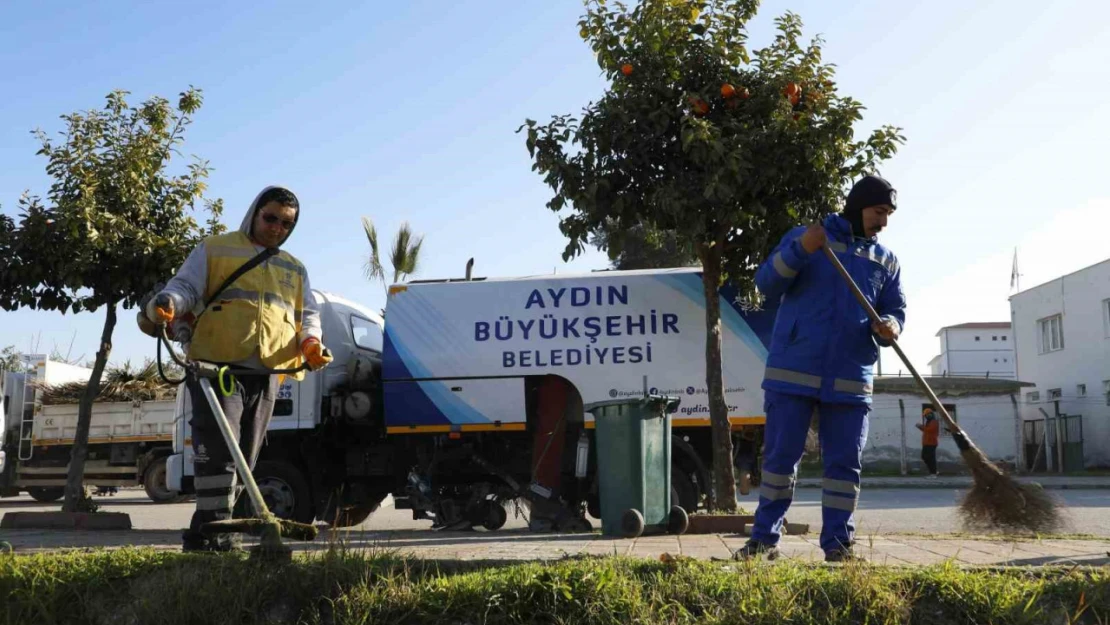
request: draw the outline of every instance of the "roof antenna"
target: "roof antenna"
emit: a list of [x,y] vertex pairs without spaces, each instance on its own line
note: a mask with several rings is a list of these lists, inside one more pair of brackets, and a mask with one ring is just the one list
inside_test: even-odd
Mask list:
[[466,272],[465,276],[467,281],[471,281],[472,277],[472,271],[474,263],[474,258],[470,258],[466,265]]

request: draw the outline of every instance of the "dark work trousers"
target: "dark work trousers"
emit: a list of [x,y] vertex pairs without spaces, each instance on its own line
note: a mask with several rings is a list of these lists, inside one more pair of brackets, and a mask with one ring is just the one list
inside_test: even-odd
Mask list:
[[[196,509],[192,517],[189,529],[183,535],[185,549],[227,549],[239,543],[238,537],[225,534],[211,536],[206,539],[199,531],[204,523],[231,518],[236,495],[241,492],[233,458],[199,383],[193,376],[189,376],[187,384],[192,404],[192,446],[194,453],[194,486],[196,493]],[[279,386],[277,375],[235,375],[234,390],[230,396],[224,396],[217,381],[210,381],[231,429],[239,443],[239,447],[252,470],[256,464],[273,411]]]
[[937,446],[933,445],[925,445],[922,449],[922,453],[921,457],[927,467],[929,475],[933,475],[937,474],[937,465],[936,454]]

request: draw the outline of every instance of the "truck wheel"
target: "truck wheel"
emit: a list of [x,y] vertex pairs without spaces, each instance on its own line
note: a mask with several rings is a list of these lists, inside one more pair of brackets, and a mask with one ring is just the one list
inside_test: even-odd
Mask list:
[[698,488],[688,473],[676,465],[672,465],[671,472],[671,495],[672,505],[678,505],[685,509],[688,514],[692,514],[697,511],[698,503]]
[[593,494],[587,497],[587,513],[595,519],[601,519],[601,513],[600,498],[598,494]]
[[30,496],[37,501],[45,503],[50,503],[62,498],[65,494],[64,487],[30,487],[26,489]]
[[484,518],[481,524],[484,528],[490,531],[495,531],[503,527],[507,520],[507,512],[502,504],[494,500],[487,500],[484,505],[486,509]]
[[[253,471],[253,475],[267,507],[271,513],[278,517],[305,524],[311,524],[315,518],[310,487],[299,469],[289,463],[278,461],[259,461]],[[253,516],[253,508],[250,502],[249,495],[244,487],[235,508],[235,517],[240,518]]]
[[166,472],[165,457],[152,461],[147,467],[143,476],[143,484],[145,492],[154,503],[159,504],[179,503],[185,500],[187,496],[182,495],[176,491],[168,490],[166,483]]

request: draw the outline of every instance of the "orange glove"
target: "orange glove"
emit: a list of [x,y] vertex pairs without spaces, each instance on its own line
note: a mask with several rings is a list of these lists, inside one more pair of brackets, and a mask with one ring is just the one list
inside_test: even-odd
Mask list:
[[168,293],[160,293],[147,304],[147,317],[153,322],[160,325],[164,324],[168,325],[172,322],[175,316],[175,309],[173,300]]
[[313,337],[309,337],[302,342],[301,347],[301,351],[310,369],[314,371],[326,366],[333,360],[331,353],[327,351],[320,341]]

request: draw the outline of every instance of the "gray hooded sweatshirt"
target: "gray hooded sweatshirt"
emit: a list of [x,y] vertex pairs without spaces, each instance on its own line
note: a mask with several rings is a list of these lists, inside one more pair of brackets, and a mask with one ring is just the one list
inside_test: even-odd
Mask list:
[[[195,314],[199,313],[203,307],[207,278],[207,259],[205,246],[203,242],[192,251],[176,274],[167,284],[162,292],[170,295],[176,311],[191,311]],[[322,332],[318,307],[312,294],[307,272],[304,278],[304,291],[302,321],[302,329],[297,339],[299,344],[309,337],[314,337],[322,341]],[[268,190],[281,187],[267,186],[255,197],[243,218],[239,230],[251,238],[251,230],[254,218],[259,208],[258,203],[261,196]],[[250,359],[234,364],[241,367],[261,369],[265,368],[257,351]],[[281,244],[292,234],[300,215],[298,208],[293,227],[287,233]],[[256,252],[260,253],[266,249],[262,246],[254,245]],[[271,261],[266,260],[263,265]]]

